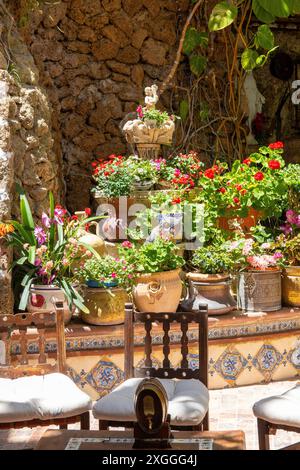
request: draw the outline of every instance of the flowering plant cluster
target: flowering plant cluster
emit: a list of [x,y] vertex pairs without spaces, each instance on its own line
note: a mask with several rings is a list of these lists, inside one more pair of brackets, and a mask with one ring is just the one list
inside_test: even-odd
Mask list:
[[99,160],[92,162],[93,172],[93,178],[96,184],[94,191],[99,191],[102,196],[110,198],[125,196],[129,196],[133,187],[133,178],[132,174],[128,172],[128,168],[125,162],[126,162],[123,156],[113,154],[109,156],[107,160]]
[[204,247],[198,248],[195,252],[191,260],[191,265],[192,269],[196,270],[204,274],[218,274],[229,273],[233,266],[233,261],[231,255],[220,245],[212,245]]
[[124,258],[116,258],[108,255],[100,258],[93,257],[85,261],[78,271],[78,277],[79,279],[92,287],[98,287],[109,288],[119,286],[128,289],[132,284],[135,276],[133,266],[127,263]]
[[137,273],[154,273],[168,271],[177,269],[183,266],[185,262],[183,258],[177,254],[178,249],[174,243],[168,240],[157,238],[155,241],[138,246],[132,244],[128,241],[123,242],[122,246],[119,250],[120,256],[124,257],[128,264],[131,264]]
[[124,163],[124,164],[128,169],[129,174],[132,176],[133,180],[137,183],[145,181],[151,181],[153,184],[157,182],[158,178],[158,174],[157,166],[154,161],[148,160],[141,160],[138,156],[134,155],[129,157]]
[[284,233],[278,236],[274,244],[274,248],[280,249],[284,256],[285,261],[287,265],[296,266],[300,266],[300,213],[296,212],[290,209],[286,213],[286,218],[285,223],[280,226],[280,230]]
[[80,237],[85,233],[83,229],[88,226],[89,222],[98,218],[89,217],[91,209],[86,209],[86,217],[79,221],[77,216],[70,217],[62,206],[55,206],[52,192],[49,197],[50,206],[48,214],[43,212],[40,225],[34,222],[28,200],[23,193],[20,197],[20,205],[21,221],[9,221],[8,225],[9,229],[3,234],[8,244],[14,248],[16,256],[12,268],[24,276],[20,284],[23,289],[19,305],[19,310],[26,310],[31,284],[49,285],[53,284],[59,287],[64,291],[70,307],[74,304],[84,311],[88,311],[83,304],[83,299],[74,287],[74,270],[76,266],[82,259],[92,256],[93,248],[80,241]]
[[262,213],[262,217],[265,218],[272,216],[280,216],[286,206],[287,200],[287,186],[284,179],[283,168],[285,163],[282,157],[283,145],[280,141],[267,147],[261,147],[258,152],[252,154],[241,162],[235,161],[230,171],[226,171],[226,165],[217,165],[204,171],[202,178],[199,183],[203,190],[203,197],[211,202],[209,203],[217,208],[219,216],[232,215],[243,217],[247,217],[250,206],[251,207]]
[[268,242],[261,244],[257,243],[253,238],[243,239],[243,238],[235,241],[224,243],[223,249],[227,250],[232,260],[233,266],[236,271],[251,270],[262,270],[277,269],[283,266],[283,254],[279,251],[274,251],[272,244]]
[[136,113],[137,111],[137,117],[144,122],[149,123],[150,121],[150,124],[155,123],[155,127],[160,127],[166,122],[170,120],[174,120],[176,116],[172,115],[170,117],[166,111],[161,111],[155,108],[149,109],[143,108],[140,104],[137,108]]
[[188,190],[194,188],[197,184],[203,172],[202,172],[204,165],[200,160],[196,152],[191,151],[187,154],[180,154],[176,156],[163,161],[160,166],[160,178],[171,183],[174,188],[179,189],[184,189]]

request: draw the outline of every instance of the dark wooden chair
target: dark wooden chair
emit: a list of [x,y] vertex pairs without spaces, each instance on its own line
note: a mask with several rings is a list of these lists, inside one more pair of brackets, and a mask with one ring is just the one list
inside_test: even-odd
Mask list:
[[[69,423],[81,422],[81,429],[89,429],[89,410],[91,406],[91,399],[76,386],[74,382],[66,375],[66,359],[65,336],[63,313],[63,304],[57,301],[55,311],[50,313],[28,313],[12,315],[0,315],[0,429],[43,426],[48,426],[52,424],[59,425],[61,429],[66,429]],[[56,327],[57,349],[57,358],[50,363],[46,347],[45,331],[46,327]],[[28,337],[27,332],[28,328],[34,328],[29,338],[38,339],[39,349],[38,354],[28,354]],[[49,393],[53,387],[53,394]]]
[[[173,419],[171,411],[171,423],[172,429],[180,429],[209,430],[208,401],[208,314],[206,305],[201,307],[199,311],[168,313],[141,313],[134,310],[132,304],[126,304],[125,311],[125,327],[124,331],[125,347],[125,381],[109,394],[98,400],[93,407],[94,418],[99,419],[99,429],[106,429],[110,426],[116,426],[133,427],[135,417],[133,401],[135,391],[141,379],[148,377],[161,379],[163,384],[170,388],[170,381],[177,379],[174,383],[181,386],[183,395],[174,398],[180,403],[178,413],[186,407],[189,411],[199,409],[200,422],[185,424],[181,425],[180,420]],[[162,349],[163,355],[162,367],[154,368],[152,360],[152,337],[151,333],[153,323],[158,323],[162,326],[163,334],[163,345]],[[145,340],[144,345],[145,359],[144,368],[134,368],[134,328],[137,324],[145,326]],[[170,360],[170,338],[169,333],[173,323],[180,325],[181,337],[181,363],[179,368],[172,367]],[[198,338],[199,362],[199,368],[193,370],[189,368],[188,356],[189,350],[188,330],[191,323],[197,324],[199,333]],[[176,406],[173,402],[174,414]],[[186,397],[186,401],[184,405],[184,397]],[[169,399],[169,409],[171,403]]]

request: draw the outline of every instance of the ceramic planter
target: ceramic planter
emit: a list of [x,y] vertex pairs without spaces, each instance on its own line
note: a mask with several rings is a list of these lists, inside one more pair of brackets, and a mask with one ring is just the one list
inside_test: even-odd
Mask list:
[[283,271],[282,280],[282,296],[284,304],[290,306],[296,307],[300,307],[300,266],[292,266],[287,268]]
[[225,314],[236,309],[236,303],[231,293],[230,286],[231,288],[231,281],[228,274],[221,274],[211,275],[191,272],[187,274],[188,284],[188,292],[185,300],[181,302],[181,308],[186,311],[189,311],[193,309],[198,309],[200,304],[207,304],[208,308],[208,315],[220,315]]
[[84,303],[91,313],[87,314],[81,312],[81,316],[83,321],[89,324],[96,325],[116,325],[124,323],[124,312],[125,304],[128,300],[128,295],[124,289],[118,287],[114,287],[110,289],[98,288],[91,288],[85,287],[83,293]]
[[257,271],[247,271],[238,274],[238,305],[242,310],[251,311],[276,311],[281,309],[281,271],[274,269],[275,270]]
[[151,180],[145,180],[143,181],[135,181],[134,184],[134,189],[137,191],[149,191],[154,185],[153,181]]
[[182,292],[182,282],[180,276],[181,269],[173,270],[159,273],[145,274],[136,279],[135,285],[133,287],[133,298],[136,308],[141,312],[152,312],[156,313],[165,312],[176,312],[179,304]]
[[55,298],[56,299],[64,302],[64,320],[65,324],[69,323],[73,314],[75,310],[75,306],[72,311],[70,311],[64,291],[58,287],[54,285],[31,285],[30,292],[27,307],[28,312],[38,312],[42,313],[54,311],[54,306],[53,302]]
[[259,220],[264,214],[260,211],[255,210],[257,209],[250,208],[247,217],[241,218],[242,217],[227,216],[219,217],[218,224],[219,228],[230,231],[235,231],[235,224],[238,223],[241,227],[244,233],[248,233],[252,227],[256,226]]

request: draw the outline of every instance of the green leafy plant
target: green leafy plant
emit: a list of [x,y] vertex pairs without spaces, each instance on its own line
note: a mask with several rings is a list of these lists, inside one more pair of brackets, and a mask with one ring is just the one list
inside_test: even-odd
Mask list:
[[224,250],[222,246],[210,245],[210,246],[198,248],[195,252],[191,260],[191,264],[192,268],[204,274],[216,274],[227,273],[232,269],[233,265],[233,261],[231,256],[228,252]]
[[86,261],[83,266],[77,269],[76,274],[79,279],[87,284],[92,283],[92,287],[96,287],[109,288],[118,286],[127,289],[131,286],[135,276],[132,265],[127,263],[124,258],[117,258],[107,255],[107,256],[99,258],[94,257]]
[[155,122],[157,127],[161,127],[164,123],[168,121],[170,118],[167,112],[158,110],[158,109],[153,108],[153,109],[148,110],[143,114],[143,118],[141,119],[145,122],[146,121],[153,121]]
[[124,257],[127,263],[133,266],[137,273],[154,273],[168,271],[178,269],[184,265],[184,259],[180,256],[176,254],[178,249],[174,243],[170,241],[158,238],[153,242],[144,244],[141,246],[133,245],[129,242],[123,243],[119,251],[121,256]]
[[82,297],[74,287],[74,271],[76,264],[82,260],[85,256],[98,255],[93,248],[78,239],[84,234],[85,226],[99,217],[86,217],[80,222],[76,216],[68,217],[65,209],[60,206],[55,206],[53,194],[49,194],[49,214],[43,213],[40,226],[34,222],[29,203],[23,192],[20,196],[20,211],[21,217],[20,221],[12,220],[0,225],[11,229],[2,231],[2,236],[13,249],[15,254],[14,261],[11,267],[18,276],[22,275],[21,287],[22,291],[19,306],[20,311],[26,308],[32,284],[49,285],[56,285],[64,291],[70,308],[74,304],[88,314],[88,310],[84,307]]
[[149,181],[156,182],[158,178],[158,172],[155,163],[151,161],[147,160],[141,160],[138,156],[133,155],[133,156],[128,157],[124,164],[126,166],[129,173],[133,178],[135,182]]

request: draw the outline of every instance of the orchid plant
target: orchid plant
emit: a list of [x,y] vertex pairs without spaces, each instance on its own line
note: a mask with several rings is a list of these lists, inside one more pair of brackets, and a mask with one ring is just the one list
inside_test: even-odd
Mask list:
[[22,274],[21,286],[22,290],[19,305],[19,310],[26,310],[30,289],[33,283],[43,285],[55,285],[61,288],[64,292],[70,308],[74,305],[87,313],[89,313],[83,303],[83,299],[74,286],[75,281],[74,270],[77,264],[85,258],[93,255],[98,256],[94,249],[85,243],[80,241],[80,237],[85,233],[84,229],[88,227],[89,222],[99,219],[99,217],[89,217],[91,209],[86,209],[86,217],[79,221],[77,216],[69,217],[66,210],[61,206],[55,205],[52,192],[49,196],[49,212],[42,213],[41,223],[34,222],[29,203],[24,193],[20,194],[20,211],[21,221],[12,220],[5,224],[0,224],[0,226],[10,228],[2,231],[3,237],[14,250],[15,259],[11,267],[16,274]]
[[280,249],[284,256],[285,261],[287,265],[292,266],[300,266],[300,213],[290,209],[286,212],[286,218],[285,223],[280,226],[280,230],[284,233],[278,236],[274,244],[275,249]]

